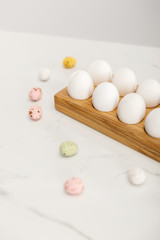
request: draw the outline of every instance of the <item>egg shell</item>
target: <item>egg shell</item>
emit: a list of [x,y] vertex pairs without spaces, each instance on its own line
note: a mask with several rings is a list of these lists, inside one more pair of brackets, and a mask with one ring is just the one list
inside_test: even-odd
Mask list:
[[88,98],[92,95],[94,87],[93,81],[91,77],[88,72],[87,72],[83,70],[77,70],[79,71],[75,71],[70,77],[67,89],[70,96],[75,99],[79,100],[83,100]]
[[76,59],[72,57],[67,57],[63,60],[63,64],[65,68],[70,68],[74,67],[76,63]]
[[61,155],[67,157],[68,157],[72,156],[76,154],[78,150],[78,148],[77,144],[71,141],[66,141],[62,143],[61,143],[59,148],[60,150]]
[[157,80],[153,79],[147,79],[141,83],[140,84],[137,90],[137,93],[141,95],[143,98],[146,104],[147,109],[148,108],[152,108],[158,106],[160,103],[160,84]]
[[147,115],[147,116],[145,120],[145,131],[151,136],[156,138],[160,138],[160,108],[158,108],[153,110]]
[[93,93],[92,99],[92,103],[94,107],[95,108],[100,111],[105,112],[112,111],[117,107],[119,100],[119,94],[117,89],[112,83],[106,82],[102,82],[104,83],[99,84],[95,89]]
[[78,195],[82,193],[84,189],[84,185],[81,179],[77,178],[72,178],[68,180],[64,183],[64,188],[67,193],[73,195]]
[[37,101],[41,98],[42,92],[41,88],[32,88],[29,93],[29,96],[30,100],[35,101]]
[[51,73],[50,69],[46,67],[44,67],[40,69],[39,73],[39,77],[41,81],[45,81],[49,80]]
[[131,168],[133,169],[129,169],[128,174],[128,179],[130,182],[131,183],[134,185],[141,185],[145,182],[146,178],[145,174],[143,170],[139,168]]
[[110,66],[106,61],[102,60],[98,60],[94,62],[93,62],[90,66],[88,71],[92,78],[94,82],[94,85],[97,85],[103,82],[107,82],[112,80],[112,70]]
[[40,119],[42,115],[42,111],[40,106],[36,105],[38,106],[31,106],[29,110],[29,115],[31,119],[36,121]]
[[134,124],[138,123],[144,118],[146,110],[146,106],[144,101],[142,97],[139,94],[135,93],[130,93],[123,97],[118,106],[117,113],[119,120],[123,122],[123,123],[130,124]]
[[119,92],[120,97],[121,96],[124,96],[129,93],[134,92],[136,91],[137,83],[136,77],[134,73],[131,69],[127,68],[122,68],[118,70],[115,74],[112,79],[112,83],[116,86]]

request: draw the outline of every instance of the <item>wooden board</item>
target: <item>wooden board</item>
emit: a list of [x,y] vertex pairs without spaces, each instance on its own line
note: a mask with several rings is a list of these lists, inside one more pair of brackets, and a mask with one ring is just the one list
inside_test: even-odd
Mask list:
[[[131,125],[125,124],[119,121],[117,117],[117,110],[110,112],[104,113],[97,110],[93,108],[92,103],[92,99],[90,98],[86,100],[76,100],[70,97],[67,92],[67,88],[65,88],[59,92],[54,96],[55,102],[55,108],[59,111],[98,131],[126,145],[154,159],[160,162],[160,139],[151,137],[145,132],[144,127],[144,120],[137,124]],[[154,109],[147,109],[145,118],[149,112]]]

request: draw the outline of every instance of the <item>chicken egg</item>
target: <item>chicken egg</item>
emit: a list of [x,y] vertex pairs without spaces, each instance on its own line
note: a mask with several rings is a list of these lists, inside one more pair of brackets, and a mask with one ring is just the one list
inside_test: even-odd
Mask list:
[[112,82],[118,89],[119,93],[120,96],[124,96],[129,93],[134,92],[136,91],[137,83],[136,77],[134,73],[131,69],[127,68],[122,68],[118,70],[113,77]]
[[117,89],[112,83],[106,82],[102,82],[104,83],[99,84],[95,89],[93,93],[92,99],[92,103],[95,109],[100,110],[98,111],[106,112],[114,110],[117,106],[119,101],[119,94]]
[[67,89],[68,90],[68,94],[73,98],[79,100],[87,99],[88,98],[92,95],[94,87],[94,84],[92,79],[88,72],[87,72],[83,70],[78,70],[74,72],[70,77]]
[[107,82],[112,80],[112,70],[110,66],[106,61],[102,60],[98,60],[94,62],[93,62],[90,66],[88,71],[92,78],[94,82],[94,85],[97,85],[103,82]]
[[160,84],[157,80],[153,79],[148,79],[144,81],[139,85],[139,86],[137,90],[137,93],[141,95],[143,98],[146,104],[147,109],[148,108],[152,108],[155,107],[160,104]]
[[156,138],[160,138],[160,108],[159,108],[152,110],[147,116],[145,120],[145,129],[147,133],[151,136]]
[[144,101],[142,97],[139,94],[135,93],[130,93],[123,97],[118,106],[117,114],[120,121],[127,124],[134,124],[138,123],[144,118],[146,110],[146,106]]

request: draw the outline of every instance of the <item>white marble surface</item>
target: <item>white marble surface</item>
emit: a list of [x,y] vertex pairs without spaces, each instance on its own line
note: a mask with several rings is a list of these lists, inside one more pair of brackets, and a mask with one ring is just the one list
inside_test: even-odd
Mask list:
[[[62,114],[55,110],[54,105],[53,95],[67,85],[68,76],[76,69],[87,69],[90,63],[96,59],[105,59],[112,65],[114,73],[119,67],[131,67],[135,72],[139,82],[145,78],[152,77],[160,80],[160,49],[101,42],[88,41],[54,37],[13,33],[6,33],[0,32],[0,96],[1,118],[0,131],[0,240],[7,240],[84,240],[160,240],[160,164],[153,160]],[[43,91],[43,98],[37,103],[42,107],[43,115],[41,121],[33,122],[28,117],[28,109],[32,104],[28,97],[29,89],[36,86],[41,87]],[[81,178],[85,184],[85,192],[80,196],[73,197],[65,194],[63,190],[63,181],[73,176]],[[145,170],[147,177],[146,183],[139,187],[132,186],[127,179],[126,172],[129,168],[137,166]],[[61,157],[59,153],[59,144],[65,140],[73,140],[79,145],[79,151],[76,156],[68,159]],[[40,82],[37,77],[39,69],[44,66],[51,68],[53,77],[47,82]],[[75,56],[78,62],[75,69],[63,69],[61,60],[68,55]]]

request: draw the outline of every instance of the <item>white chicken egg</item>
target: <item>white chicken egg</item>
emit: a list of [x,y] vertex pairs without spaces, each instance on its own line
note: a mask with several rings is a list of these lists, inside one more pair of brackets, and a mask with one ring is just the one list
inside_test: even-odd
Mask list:
[[127,68],[122,68],[118,70],[113,77],[112,82],[118,89],[119,93],[120,96],[124,96],[129,93],[134,92],[136,91],[137,83],[136,77],[134,73],[131,69]]
[[151,136],[156,138],[160,138],[160,108],[159,108],[152,110],[147,116],[145,120],[145,129],[147,133]]
[[119,94],[117,89],[112,83],[106,82],[102,82],[104,83],[99,84],[95,89],[93,93],[92,99],[92,103],[94,107],[95,108],[100,111],[105,112],[111,111],[115,109],[117,107],[119,100]]
[[132,184],[137,185],[141,185],[145,182],[146,178],[145,174],[143,170],[139,168],[131,168],[133,169],[129,169],[128,172],[128,179]]
[[139,85],[139,86],[137,90],[137,93],[141,95],[143,98],[146,104],[147,109],[148,108],[152,108],[155,107],[160,104],[160,84],[157,80],[153,79],[148,79],[144,81]]
[[119,120],[124,123],[129,124],[134,124],[138,123],[144,118],[146,110],[146,106],[144,101],[142,97],[139,94],[135,93],[130,93],[123,97],[118,106],[118,108],[117,112]]
[[70,77],[67,89],[70,96],[75,99],[80,100],[86,99],[90,97],[92,95],[94,87],[94,84],[92,79],[88,72],[87,72],[83,70],[78,70],[74,72]]
[[46,67],[42,67],[44,68],[41,68],[39,73],[39,77],[41,81],[45,81],[49,80],[51,73],[50,69]]
[[94,85],[97,85],[103,82],[107,82],[112,80],[112,70],[110,66],[106,61],[102,60],[98,60],[94,62],[93,62],[90,66],[88,71],[92,78],[94,82]]

